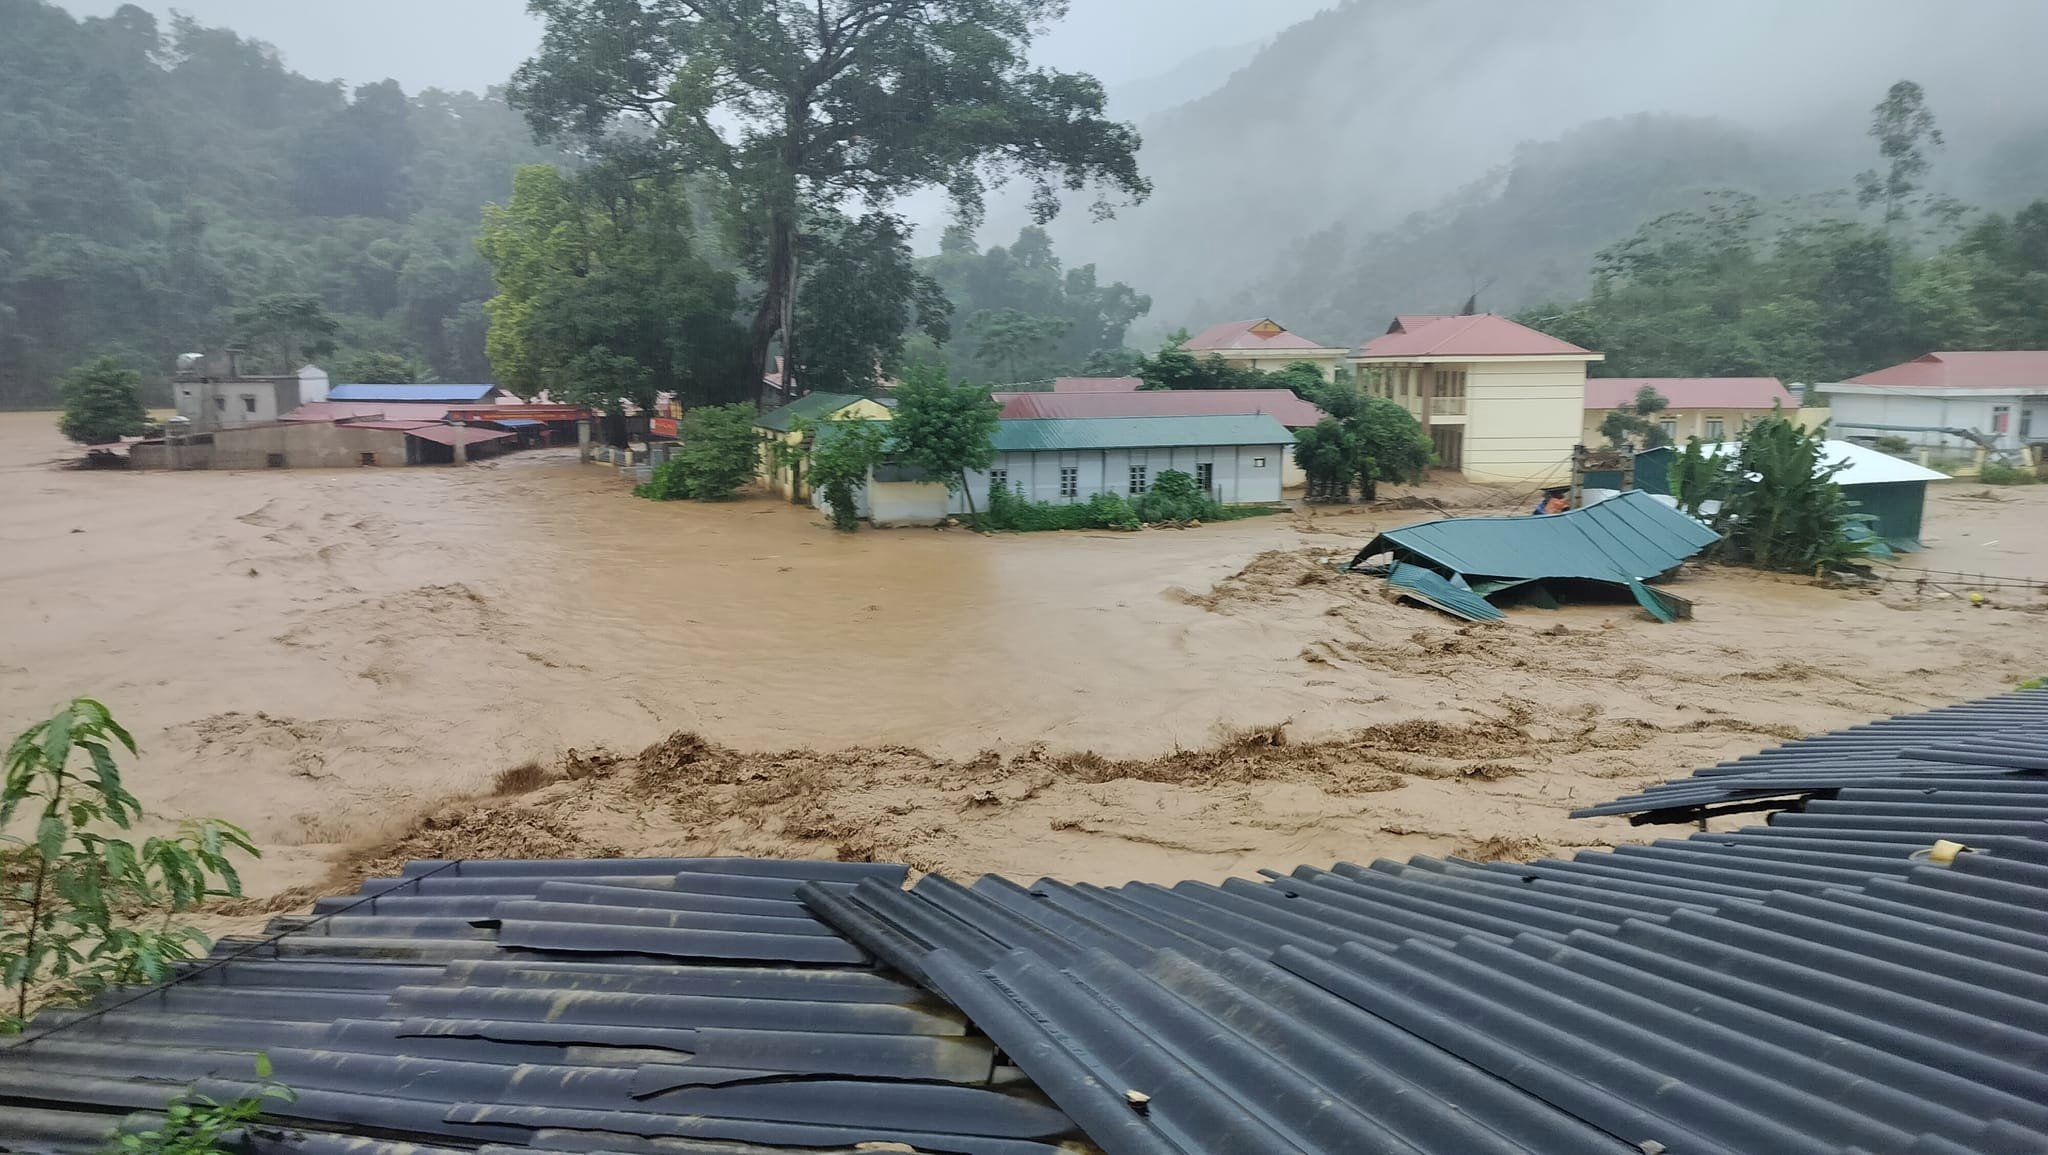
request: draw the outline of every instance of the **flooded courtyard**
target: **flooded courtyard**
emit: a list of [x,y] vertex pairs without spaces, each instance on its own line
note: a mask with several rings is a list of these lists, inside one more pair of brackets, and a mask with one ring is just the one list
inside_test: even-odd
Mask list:
[[[1523,611],[1490,628],[1383,601],[1376,583],[1329,570],[1377,531],[1425,514],[1357,509],[1266,518],[1183,531],[980,536],[963,530],[832,533],[814,511],[760,496],[726,504],[657,504],[634,499],[616,473],[553,450],[452,469],[157,474],[66,470],[50,414],[0,414],[0,696],[10,734],[71,694],[103,698],[142,742],[129,785],[159,813],[218,815],[246,825],[266,851],[258,891],[316,882],[342,854],[373,857],[396,838],[412,852],[533,851],[664,853],[793,852],[905,857],[919,866],[1104,880],[1224,876],[1264,865],[1421,852],[1532,853],[1643,835],[1623,825],[1567,821],[1566,809],[1795,735],[1997,691],[2041,671],[2048,626],[2038,594],[1999,593],[1983,608],[1929,591],[1839,591],[1798,579],[1708,569],[1676,587],[1698,604],[1695,621],[1662,627],[1623,605]],[[1927,567],[1975,572],[2048,574],[2046,486],[1971,499],[1956,485],[1929,502]],[[501,787],[503,771],[531,762],[529,780]]]

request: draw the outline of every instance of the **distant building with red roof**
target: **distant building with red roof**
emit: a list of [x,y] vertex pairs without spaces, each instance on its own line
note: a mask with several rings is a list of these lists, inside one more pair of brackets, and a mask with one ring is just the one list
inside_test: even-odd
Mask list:
[[1142,379],[1134,376],[1116,377],[1079,377],[1069,376],[1054,378],[1052,392],[1060,394],[1079,393],[1128,393],[1138,391],[1143,385]]
[[1583,440],[1588,365],[1604,356],[1494,314],[1401,314],[1381,334],[1365,342],[1350,357],[1363,389],[1405,405],[1430,435],[1439,467],[1459,470],[1470,480],[1534,486],[1568,483],[1573,448]]
[[1656,418],[1674,443],[1682,444],[1694,436],[1713,443],[1735,438],[1749,423],[1780,409],[1788,416],[1795,414],[1800,404],[1776,377],[1714,377],[1706,378],[1589,378],[1586,383],[1583,440],[1590,445],[1605,443],[1598,429],[1609,413],[1632,405],[1641,389],[1648,386],[1665,399],[1666,407]]
[[1313,426],[1325,416],[1324,412],[1286,388],[1251,390],[1160,390],[1125,392],[1005,393],[1002,419],[1054,419],[1121,418],[1160,416],[1271,415],[1290,430]]
[[1183,347],[1197,356],[1216,356],[1233,364],[1266,372],[1276,371],[1296,362],[1306,361],[1316,365],[1327,379],[1334,378],[1335,370],[1349,352],[1347,348],[1327,346],[1292,332],[1269,317],[1214,325],[1191,337]]
[[1819,384],[1817,390],[1827,395],[1832,411],[1831,426],[1839,435],[1867,439],[1882,435],[1901,436],[1925,448],[1973,449],[1975,442],[1938,431],[1945,429],[1969,429],[1993,441],[1998,449],[2016,451],[2048,443],[2048,350],[1938,351],[1838,383]]

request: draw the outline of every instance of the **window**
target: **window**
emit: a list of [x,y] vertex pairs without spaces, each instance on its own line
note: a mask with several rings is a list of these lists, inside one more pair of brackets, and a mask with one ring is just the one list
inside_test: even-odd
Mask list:
[[1659,421],[1660,427],[1665,437],[1670,440],[1675,441],[1677,436],[1677,420],[1672,418],[1666,418]]
[[213,398],[217,412],[224,413],[226,410],[226,397],[217,395]]
[[1993,406],[1992,411],[1992,432],[1996,434],[2005,434],[2010,428],[2011,411],[2009,406]]
[[1008,469],[990,469],[989,474],[989,487],[991,491],[999,489],[1007,490],[1009,486]]
[[244,412],[248,414],[254,414],[257,410],[257,399],[255,395],[249,394],[240,395]]
[[1196,478],[1199,488],[1206,493],[1212,492],[1214,488],[1214,464],[1210,462],[1204,462],[1196,464]]
[[373,452],[362,452],[359,456],[360,465],[365,466],[375,466],[377,463],[377,455]]
[[1149,467],[1145,465],[1131,465],[1129,469],[1128,493],[1133,496],[1143,495],[1147,490]]
[[1267,458],[1263,457],[1257,457],[1252,460],[1253,469],[1262,469],[1266,467],[1267,463]]
[[266,468],[282,468],[286,465],[285,455],[278,453],[271,453],[266,455]]
[[1723,417],[1707,417],[1704,422],[1704,437],[1709,441],[1717,442],[1723,439],[1725,435],[1725,423]]
[[1059,493],[1062,498],[1072,499],[1078,497],[1078,467],[1060,467],[1060,474]]

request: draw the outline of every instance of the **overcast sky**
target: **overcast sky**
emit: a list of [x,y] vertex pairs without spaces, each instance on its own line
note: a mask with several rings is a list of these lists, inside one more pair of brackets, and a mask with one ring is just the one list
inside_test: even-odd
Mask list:
[[[340,79],[355,84],[395,77],[408,91],[431,87],[478,90],[503,82],[537,44],[541,27],[519,0],[141,0],[141,5],[167,21],[173,7],[209,25],[224,26],[277,47],[290,68],[319,79]],[[1263,40],[1336,0],[1073,0],[1071,16],[1038,45],[1039,62],[1069,70],[1090,71],[1110,85],[1150,77],[1205,49]],[[124,0],[57,0],[79,15],[107,15]]]

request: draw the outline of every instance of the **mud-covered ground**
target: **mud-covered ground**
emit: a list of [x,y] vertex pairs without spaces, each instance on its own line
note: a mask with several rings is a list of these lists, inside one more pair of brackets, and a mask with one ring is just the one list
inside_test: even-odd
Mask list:
[[[2007,589],[1976,607],[1954,583],[1848,592],[1794,579],[1710,568],[1681,579],[1697,619],[1666,627],[1624,604],[1515,611],[1504,624],[1474,627],[1384,599],[1378,582],[1332,569],[1379,529],[1437,515],[1423,500],[1170,531],[981,537],[957,530],[833,535],[814,513],[762,497],[716,506],[634,500],[610,471],[547,453],[456,469],[122,475],[64,470],[48,415],[0,415],[1,699],[10,731],[70,693],[102,696],[138,733],[144,753],[129,782],[156,810],[241,821],[268,850],[254,889],[331,888],[410,855],[797,853],[904,859],[920,867],[1090,880],[1214,878],[1268,866],[1424,852],[1519,855],[1656,835],[1615,822],[1571,822],[1567,809],[1796,735],[1996,691],[2042,670],[2048,598]],[[1930,504],[1925,567],[2048,577],[2048,486],[1971,498],[1979,487],[1950,486]],[[1508,512],[1521,495],[1437,485],[1421,495],[1443,507]]]

